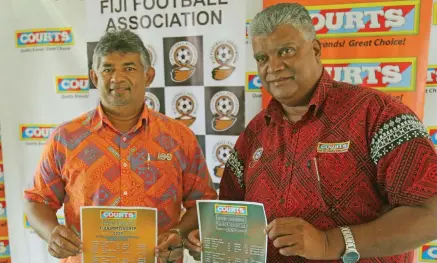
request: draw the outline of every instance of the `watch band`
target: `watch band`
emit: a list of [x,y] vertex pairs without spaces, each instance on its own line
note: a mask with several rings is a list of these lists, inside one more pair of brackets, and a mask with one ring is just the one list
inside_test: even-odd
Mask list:
[[340,227],[340,229],[344,237],[345,242],[346,246],[346,252],[349,250],[356,250],[356,246],[353,235],[349,227]]

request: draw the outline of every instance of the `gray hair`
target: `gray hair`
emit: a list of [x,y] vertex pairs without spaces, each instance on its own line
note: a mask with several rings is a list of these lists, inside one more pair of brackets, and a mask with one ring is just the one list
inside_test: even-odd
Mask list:
[[101,58],[114,52],[129,53],[140,53],[140,59],[141,63],[146,71],[151,65],[151,60],[150,55],[144,44],[141,39],[138,35],[128,30],[115,30],[106,32],[104,36],[101,37],[94,50],[93,56],[92,67],[95,72],[100,67]]
[[252,21],[250,27],[250,36],[267,35],[271,33],[279,26],[284,24],[291,25],[298,30],[303,33],[306,40],[312,40],[316,39],[316,32],[311,18],[307,9],[303,6],[299,4],[295,3],[282,3],[270,6],[258,13]]

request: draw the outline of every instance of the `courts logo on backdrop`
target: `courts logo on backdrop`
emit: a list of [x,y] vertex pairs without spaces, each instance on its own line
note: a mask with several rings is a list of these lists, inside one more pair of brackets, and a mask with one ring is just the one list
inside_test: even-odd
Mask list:
[[250,38],[249,36],[250,24],[252,20],[246,20],[246,44],[251,44]]
[[427,73],[426,86],[429,87],[437,87],[437,65],[430,65],[429,67],[428,65]]
[[414,91],[416,88],[416,58],[377,58],[373,59],[344,59],[326,60],[322,61],[328,73],[336,80],[358,85],[364,85],[373,88],[389,92],[396,91]]
[[318,36],[322,38],[339,37],[379,36],[394,35],[414,35],[418,34],[419,24],[420,1],[388,1],[381,3],[369,3],[347,4],[336,5],[308,6],[309,11]]
[[261,92],[261,90],[262,84],[257,72],[246,72],[246,92]]
[[56,92],[62,96],[62,98],[88,98],[89,88],[89,80],[88,76],[56,76]]
[[54,130],[56,126],[57,125],[51,124],[23,124],[19,125],[20,136],[20,140],[26,143],[26,145],[43,145],[48,138],[49,138],[51,134]]
[[47,28],[39,29],[17,30],[15,33],[15,40],[17,48],[21,49],[21,52],[48,51],[63,50],[70,50],[70,46],[74,45],[75,41],[74,36],[72,32],[72,28],[71,27],[67,28]]
[[419,257],[421,262],[437,262],[437,243],[429,243],[431,244],[424,245],[420,248]]

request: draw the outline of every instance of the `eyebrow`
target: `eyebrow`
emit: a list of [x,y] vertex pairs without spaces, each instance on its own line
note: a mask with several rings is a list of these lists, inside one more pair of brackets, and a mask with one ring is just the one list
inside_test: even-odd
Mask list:
[[[280,44],[278,48],[276,49],[279,50],[287,46],[292,45],[297,45],[296,42],[292,41],[288,42]],[[259,52],[255,54],[254,55],[255,58],[261,56],[266,55],[266,53],[264,52]]]
[[[124,65],[122,66],[136,66],[135,62],[126,62],[122,64]],[[102,66],[106,68],[109,67],[113,67],[113,64],[109,63],[104,63]]]

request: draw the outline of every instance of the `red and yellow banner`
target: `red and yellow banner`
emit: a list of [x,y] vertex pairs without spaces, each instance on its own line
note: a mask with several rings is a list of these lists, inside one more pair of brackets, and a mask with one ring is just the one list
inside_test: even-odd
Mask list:
[[[304,5],[308,9],[322,45],[322,61],[328,71],[335,80],[368,86],[388,93],[398,98],[415,112],[419,117],[423,117],[424,96],[427,77],[429,78],[428,65],[429,35],[431,22],[431,13],[434,7],[432,0],[401,0],[395,1],[367,0],[330,0],[328,6],[326,0],[296,0],[292,1],[280,0],[264,0],[264,8],[274,4],[286,2],[297,2]],[[272,98],[263,88],[263,109]]]

